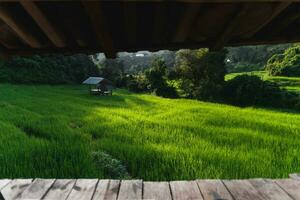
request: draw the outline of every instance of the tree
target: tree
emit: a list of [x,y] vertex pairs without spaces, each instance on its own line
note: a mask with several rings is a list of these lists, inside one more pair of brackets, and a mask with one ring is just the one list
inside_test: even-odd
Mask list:
[[9,60],[4,63],[0,70],[2,75],[1,74],[0,81],[3,82],[22,83],[31,84],[50,84],[73,83],[80,83],[89,76],[94,76],[99,74],[97,66],[93,62],[87,55],[81,54],[77,54],[70,56],[66,56],[59,54],[50,54],[48,55],[40,56],[36,55],[29,57],[24,57],[16,56]]
[[251,71],[262,70],[264,65],[266,64],[268,60],[272,55],[277,54],[283,53],[285,49],[292,46],[291,44],[281,44],[277,45],[262,45],[250,46],[230,47],[226,49],[228,49],[228,53],[226,57],[227,63],[226,61],[227,68],[229,72],[242,72]]
[[282,54],[276,54],[271,57],[268,61],[265,67],[266,70],[268,71],[269,75],[278,76],[300,76],[300,44],[296,45],[285,50],[286,51]]
[[125,75],[124,70],[124,66],[123,62],[117,59],[103,59],[100,63],[99,65],[100,75],[111,81],[118,87],[126,86],[125,85],[124,81]]
[[240,106],[266,106],[271,107],[292,108],[296,108],[299,103],[298,95],[280,88],[275,82],[264,80],[257,76],[240,75],[226,82],[224,93],[224,100],[228,103]]
[[175,68],[175,77],[180,83],[180,88],[185,92],[185,96],[192,98],[203,100],[215,100],[219,98],[222,89],[224,84],[224,77],[226,72],[224,60],[226,55],[226,49],[219,52],[210,52],[206,49],[200,49],[198,50],[180,50],[176,53]]
[[166,97],[173,98],[177,97],[177,93],[174,87],[168,85],[167,80],[166,74],[167,72],[167,67],[164,61],[165,60],[163,60],[159,58],[155,58],[152,63],[150,68],[145,72],[145,76],[148,82],[148,88],[157,95],[160,96]]

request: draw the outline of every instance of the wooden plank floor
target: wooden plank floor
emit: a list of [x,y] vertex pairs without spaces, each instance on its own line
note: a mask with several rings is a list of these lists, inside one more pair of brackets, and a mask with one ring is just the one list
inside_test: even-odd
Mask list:
[[233,180],[207,180],[185,181],[157,182],[153,182],[138,180],[110,180],[88,179],[16,179],[12,180],[8,179],[0,179],[0,199],[11,200],[19,199],[36,200],[40,199],[57,200],[136,200],[140,199],[157,200],[244,200],[300,200],[300,174],[291,174],[289,179],[261,179]]

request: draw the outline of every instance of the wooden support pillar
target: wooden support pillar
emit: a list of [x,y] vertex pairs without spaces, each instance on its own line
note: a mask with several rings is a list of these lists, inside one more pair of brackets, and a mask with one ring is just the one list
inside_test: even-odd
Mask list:
[[101,3],[98,1],[90,1],[82,0],[82,3],[86,13],[88,16],[90,20],[95,33],[97,42],[101,45],[104,53],[107,58],[116,58],[116,54],[113,43],[113,39],[111,38],[111,34],[109,33],[107,25],[106,25],[103,13],[101,11]]

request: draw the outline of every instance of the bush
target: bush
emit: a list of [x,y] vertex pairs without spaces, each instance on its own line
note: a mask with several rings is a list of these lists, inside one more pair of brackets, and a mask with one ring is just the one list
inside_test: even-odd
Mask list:
[[168,84],[167,79],[167,67],[165,63],[162,59],[154,59],[152,63],[152,66],[145,72],[145,76],[148,83],[148,87],[155,95],[170,98],[174,98],[178,97],[176,89],[171,85]]
[[123,62],[117,59],[103,59],[98,65],[99,67],[100,75],[111,81],[118,87],[122,87],[126,86],[125,76],[124,71],[124,66]]
[[5,62],[0,68],[0,81],[3,82],[17,83],[28,84],[50,84],[73,83],[81,83],[85,78],[89,76],[98,75],[98,69],[96,65],[90,60],[88,56],[81,54],[70,56],[57,55],[38,56],[26,57],[21,57],[17,56]]
[[185,92],[185,96],[189,98],[194,98],[194,99],[214,101],[220,99],[220,94],[223,88],[224,82],[224,77],[226,72],[224,60],[226,55],[226,50],[218,52],[210,52],[206,49],[200,49],[198,50],[181,50],[176,53],[175,72],[176,75],[172,75],[179,81],[180,85],[180,89]]
[[110,155],[106,153],[99,151],[92,153],[92,158],[94,162],[96,167],[99,171],[103,171],[105,176],[110,178],[117,179],[129,179],[130,177],[129,173],[127,172],[126,167],[122,165],[121,161],[118,160],[114,158]]
[[177,93],[176,88],[173,87],[168,85],[166,85],[161,88],[157,88],[153,90],[153,93],[158,96],[161,96],[167,98],[178,98],[178,94]]
[[147,81],[144,75],[140,74],[141,75],[127,75],[126,78],[126,86],[130,91],[135,92],[145,92],[149,91],[148,86],[147,88],[148,84]]
[[260,77],[256,76],[244,75],[240,75],[226,82],[226,84],[224,89],[224,93],[225,101],[231,104],[242,106],[265,106],[274,107],[291,108],[295,108],[298,101],[298,96],[295,94],[281,89],[276,83],[268,81],[263,81]]
[[294,76],[299,77],[300,75],[300,45],[296,45],[296,46],[286,49],[286,51],[282,54],[276,54],[271,57],[268,61],[265,67],[266,70],[268,71],[269,75],[278,76]]

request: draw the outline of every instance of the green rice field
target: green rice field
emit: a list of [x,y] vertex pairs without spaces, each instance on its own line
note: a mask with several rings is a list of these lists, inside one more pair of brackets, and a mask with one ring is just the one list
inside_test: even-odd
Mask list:
[[[120,163],[128,173],[127,178],[141,178],[145,180],[164,180],[210,178],[287,177],[289,173],[300,172],[300,116],[297,112],[286,110],[276,110],[257,108],[242,108],[226,105],[181,99],[166,99],[144,94],[134,94],[124,90],[116,90],[112,96],[89,96],[86,87],[74,85],[66,86],[33,86],[0,84],[0,178],[33,177],[80,178],[94,177],[103,178],[116,178],[115,174],[120,170],[114,163]],[[95,157],[93,152],[104,152],[109,155],[107,159],[102,159],[101,154]],[[106,162],[110,163],[113,167],[107,167]]]

